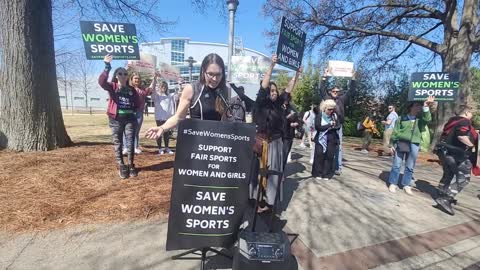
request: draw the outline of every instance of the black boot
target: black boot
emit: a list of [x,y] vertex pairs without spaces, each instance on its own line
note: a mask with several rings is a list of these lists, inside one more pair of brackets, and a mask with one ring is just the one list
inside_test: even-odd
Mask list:
[[134,164],[130,165],[129,166],[129,175],[130,177],[134,177],[138,176],[138,174],[137,169],[136,169]]
[[445,196],[443,196],[436,199],[435,200],[440,207],[448,213],[453,216],[455,214],[452,205],[452,203],[457,202],[453,198]]
[[125,179],[129,177],[129,171],[127,166],[122,164],[123,165],[119,165],[119,174],[120,178]]

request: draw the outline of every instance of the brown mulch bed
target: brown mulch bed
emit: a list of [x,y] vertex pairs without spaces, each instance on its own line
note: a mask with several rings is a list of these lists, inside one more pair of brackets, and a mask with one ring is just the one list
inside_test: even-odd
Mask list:
[[108,144],[77,144],[76,146],[47,152],[29,153],[17,153],[5,151],[0,151],[0,230],[12,232],[22,232],[34,230],[44,230],[58,228],[81,223],[106,223],[136,219],[159,218],[165,217],[169,208],[174,156],[157,156],[154,148],[144,150],[142,154],[136,156],[135,163],[140,170],[138,177],[121,180],[118,175],[115,165],[112,146]]

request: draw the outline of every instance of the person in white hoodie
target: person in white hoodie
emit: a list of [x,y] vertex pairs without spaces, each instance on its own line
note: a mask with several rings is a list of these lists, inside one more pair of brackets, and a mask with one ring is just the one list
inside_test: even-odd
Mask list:
[[[155,106],[155,117],[157,126],[163,125],[170,117],[174,115],[176,106],[175,101],[175,93],[169,94],[168,91],[168,85],[164,80],[160,85],[160,86],[155,92],[154,90],[151,96]],[[157,143],[159,150],[159,155],[166,154],[171,154],[173,153],[169,147],[170,132],[164,132],[161,137],[157,138]],[[162,148],[162,136],[165,146],[165,148]]]

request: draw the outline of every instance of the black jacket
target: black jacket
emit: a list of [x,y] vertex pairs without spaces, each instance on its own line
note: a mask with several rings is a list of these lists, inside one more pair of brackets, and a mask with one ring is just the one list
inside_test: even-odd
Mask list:
[[349,99],[355,95],[356,91],[356,81],[351,79],[349,87],[349,91],[347,91],[341,95],[337,96],[337,98],[333,98],[327,91],[326,87],[327,87],[326,81],[322,79],[321,86],[321,90],[324,95],[322,96],[324,96],[323,100],[333,99],[336,103],[336,107],[335,111],[338,117],[340,124],[343,124],[345,120],[345,105],[348,101]]
[[270,98],[270,88],[264,89],[261,87],[259,91],[255,102],[254,117],[254,121],[257,126],[257,133],[262,133],[267,135],[271,141],[280,138],[284,137],[284,120],[285,122],[284,112],[282,106],[289,94],[285,92],[278,97],[274,103]]

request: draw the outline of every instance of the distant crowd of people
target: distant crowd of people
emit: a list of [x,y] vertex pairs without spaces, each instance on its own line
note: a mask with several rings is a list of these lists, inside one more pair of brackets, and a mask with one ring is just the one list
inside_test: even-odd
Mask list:
[[[157,126],[148,129],[145,137],[157,140],[159,154],[170,154],[174,152],[169,148],[170,133],[177,125],[179,121],[188,117],[202,120],[252,122],[256,125],[256,143],[268,143],[268,169],[282,173],[291,158],[291,149],[296,135],[301,134],[300,148],[310,147],[311,174],[315,179],[327,181],[342,173],[342,154],[343,126],[345,122],[345,105],[356,92],[355,72],[350,81],[347,92],[335,86],[327,91],[327,76],[323,76],[321,85],[323,96],[322,103],[313,105],[302,116],[291,103],[291,96],[303,68],[298,69],[286,88],[281,90],[271,78],[277,59],[276,55],[272,55],[271,64],[261,82],[255,101],[246,95],[243,87],[227,82],[225,74],[225,65],[222,58],[216,54],[209,54],[202,61],[199,80],[183,87],[181,94],[168,92],[168,84],[163,80],[157,88],[157,73],[148,88],[142,88],[140,75],[136,73],[128,74],[126,69],[120,67],[114,71],[112,79],[108,81],[111,66],[112,56],[108,55],[104,57],[105,68],[99,78],[99,85],[109,93],[108,114],[120,178],[136,177],[138,173],[134,163],[134,156],[141,153],[139,146],[139,133],[143,120],[145,97],[150,94],[155,105],[155,118]],[[431,120],[430,107],[436,99],[431,96],[423,102],[410,102],[407,115],[398,116],[393,104],[388,105],[388,116],[380,122],[384,126],[383,139],[384,152],[393,156],[392,166],[388,180],[390,192],[395,193],[399,186],[400,169],[405,162],[405,171],[400,185],[407,194],[412,194],[411,183],[421,138],[421,132]],[[455,203],[454,197],[469,183],[471,166],[476,164],[476,150],[478,146],[478,136],[471,123],[472,107],[463,106],[445,127],[441,142],[435,147],[443,166],[444,174],[441,180],[441,195],[436,202],[453,215],[451,204]],[[277,174],[268,175],[266,188],[260,203],[259,212],[271,210],[276,199],[277,187],[282,184],[284,179]],[[373,135],[381,135],[376,127],[377,115],[373,112],[357,124],[357,129],[363,133],[362,153],[368,153]],[[256,155],[252,165],[251,194],[253,198],[259,185],[258,177],[261,152],[256,144]],[[238,94],[227,101],[228,88]],[[127,155],[127,165],[123,158],[123,154]]]

